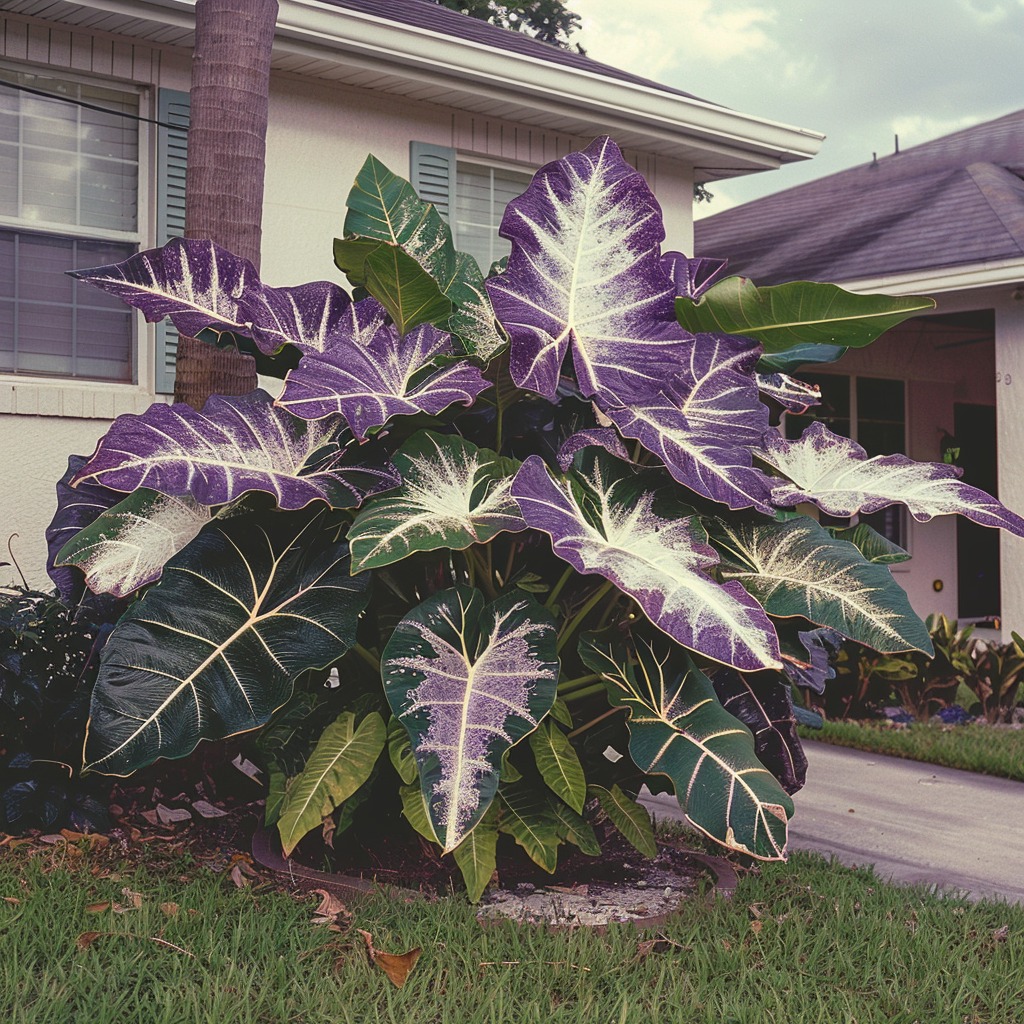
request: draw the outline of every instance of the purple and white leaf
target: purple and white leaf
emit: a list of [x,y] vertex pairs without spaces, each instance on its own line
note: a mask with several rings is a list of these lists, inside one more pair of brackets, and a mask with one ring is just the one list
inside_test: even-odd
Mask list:
[[140,309],[150,322],[169,317],[180,333],[193,338],[206,328],[252,337],[261,352],[272,354],[285,344],[292,344],[306,351],[323,351],[339,328],[351,300],[341,287],[329,282],[315,282],[292,287],[273,288],[262,283],[252,263],[207,240],[175,238],[163,246],[138,253],[117,264],[74,271],[72,275],[121,298],[128,305]]
[[712,286],[725,271],[728,263],[725,259],[702,257],[689,258],[677,251],[670,251],[663,254],[661,258],[662,266],[675,284],[675,295],[697,301],[706,290]]
[[788,441],[776,432],[766,434],[765,460],[790,479],[773,481],[772,501],[785,508],[809,500],[830,515],[846,517],[859,513],[867,514],[896,503],[904,504],[917,521],[925,522],[938,515],[959,514],[983,526],[1003,529],[1024,537],[1024,520],[985,492],[961,481],[958,467],[935,463],[920,463],[900,454],[870,457],[858,443],[829,431],[821,422],[813,422],[796,441]]
[[542,167],[524,194],[507,205],[499,233],[513,243],[506,271],[486,284],[498,320],[510,338],[510,372],[517,385],[553,399],[565,353],[571,347],[579,387],[588,397],[600,392],[624,403],[658,388],[676,370],[690,336],[678,325],[674,310],[675,289],[660,261],[660,244],[665,236],[660,207],[642,176],[626,163],[615,143],[606,137],[595,140],[588,148]]
[[115,265],[73,271],[71,275],[119,297],[127,304],[142,311],[148,321],[153,322],[169,317],[183,335],[194,337],[206,328],[248,334],[248,319],[238,301],[248,289],[259,284],[258,276],[252,263],[207,240],[175,238],[162,247],[140,252]]
[[[554,553],[582,573],[603,575],[636,600],[650,621],[680,643],[714,660],[744,670],[781,667],[777,636],[763,608],[737,583],[717,584],[710,574],[720,561],[697,517],[672,510],[662,515],[655,507],[657,492],[639,484],[634,472],[603,453],[596,454],[590,472],[556,480],[551,478],[542,459],[534,455],[525,461],[511,488],[528,525],[550,535]],[[597,520],[592,522],[590,509],[596,509]]]
[[58,565],[74,565],[84,573],[87,586],[95,593],[124,597],[159,578],[166,563],[196,537],[211,518],[210,508],[189,497],[172,497],[143,488],[132,493],[104,512],[66,543],[57,556]]
[[777,677],[747,676],[728,669],[720,669],[711,674],[711,678],[718,700],[727,711],[750,729],[753,734],[757,759],[772,773],[787,794],[793,795],[804,786],[808,762],[798,734],[790,686],[788,682]]
[[622,434],[636,440],[662,460],[674,478],[698,494],[737,509],[752,507],[771,515],[769,479],[753,465],[753,452],[761,451],[762,439],[769,426],[769,411],[759,398],[753,370],[761,348],[744,339],[712,334],[698,334],[688,352],[688,364],[664,389],[624,407],[598,403]]
[[285,344],[294,345],[305,353],[322,353],[336,343],[337,338],[345,338],[347,327],[352,318],[352,302],[347,293],[339,286],[331,282],[319,281],[292,287],[273,287],[262,285],[250,287],[240,297],[239,308],[250,323],[252,337],[262,351],[272,353]]
[[497,791],[504,753],[535,729],[554,703],[559,667],[554,619],[533,598],[515,591],[485,607],[481,592],[462,586],[436,593],[416,607],[398,625],[384,649],[381,664],[385,693],[394,713],[409,733],[424,798],[434,832],[446,852],[454,850],[485,814]]
[[599,427],[579,431],[573,434],[564,441],[557,454],[557,461],[562,471],[568,471],[572,464],[576,454],[586,448],[595,446],[602,447],[616,457],[625,461],[633,461],[617,431],[609,427]]
[[821,403],[821,390],[819,385],[807,383],[784,373],[758,373],[756,377],[758,388],[762,394],[776,401],[788,411],[800,415],[808,409]]
[[419,431],[392,456],[402,479],[401,488],[366,501],[348,532],[353,573],[392,564],[416,552],[441,549],[462,550],[474,544],[485,544],[501,531],[518,532],[527,528],[509,491],[519,463],[454,435],[443,436],[430,431]]
[[[384,322],[384,309],[372,298],[353,305],[346,336],[335,338],[330,348],[318,354],[307,354],[288,375],[278,406],[307,421],[342,414],[357,438],[364,439],[369,431],[384,424],[395,415],[411,415],[421,411],[435,416],[456,401],[469,406],[479,393],[491,386],[478,367],[466,360],[444,361],[456,354],[451,336],[426,323],[401,338],[395,327]],[[421,371],[440,361],[436,369],[424,377]]]
[[244,397],[212,396],[201,413],[184,404],[154,405],[141,415],[127,414],[116,419],[89,462],[78,473],[71,484],[95,483],[125,492],[144,487],[172,496],[189,495],[202,505],[222,505],[251,490],[272,493],[280,509],[298,509],[318,500],[337,508],[357,507],[368,494],[396,486],[401,480],[386,458],[348,440],[338,419],[308,423],[274,407],[273,398],[259,389]]
[[71,482],[88,462],[88,456],[69,455],[67,470],[56,486],[57,509],[45,533],[48,550],[47,572],[65,604],[76,604],[85,589],[82,575],[78,570],[56,564],[57,555],[70,540],[105,511],[122,500],[124,494],[95,482],[73,487]]

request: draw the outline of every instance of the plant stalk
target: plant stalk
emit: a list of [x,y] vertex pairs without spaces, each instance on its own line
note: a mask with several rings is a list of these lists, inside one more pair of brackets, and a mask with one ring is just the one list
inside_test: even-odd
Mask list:
[[587,616],[600,602],[614,586],[611,581],[607,581],[594,593],[564,628],[558,639],[557,650],[559,654],[573,634]]

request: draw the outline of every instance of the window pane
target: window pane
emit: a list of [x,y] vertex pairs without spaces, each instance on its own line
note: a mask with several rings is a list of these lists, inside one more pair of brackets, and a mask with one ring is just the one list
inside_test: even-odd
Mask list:
[[[0,70],[0,80],[55,94],[52,98],[0,88],[0,213],[32,222],[44,222],[131,231],[137,227],[138,127],[133,115],[139,110],[136,95],[34,75]],[[77,105],[77,99],[102,106],[105,110],[94,110]]]
[[528,173],[486,167],[481,165],[459,162],[457,168],[455,224],[455,240],[458,248],[473,255],[485,273],[494,262],[510,253],[510,243],[498,236],[498,229],[507,203],[523,193],[533,177]]
[[870,456],[903,453],[905,449],[905,408],[904,385],[902,381],[859,377],[857,381],[857,416],[858,428],[857,439]]
[[132,380],[132,314],[115,298],[68,277],[66,271],[75,267],[95,266],[124,260],[135,251],[135,245],[76,240],[0,229],[0,371],[8,373],[128,381]]

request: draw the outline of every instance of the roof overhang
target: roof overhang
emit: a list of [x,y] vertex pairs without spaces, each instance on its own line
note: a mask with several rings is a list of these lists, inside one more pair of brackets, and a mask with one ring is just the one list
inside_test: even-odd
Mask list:
[[[275,67],[297,74],[348,83],[586,138],[610,131],[621,145],[677,159],[695,168],[698,179],[710,181],[772,168],[812,157],[820,147],[824,135],[744,114],[701,100],[565,66],[313,0],[281,0],[275,44]],[[14,10],[142,39],[166,46],[191,48],[195,0],[91,0],[87,3],[53,2],[43,4],[14,0]]]
[[928,268],[895,274],[838,282],[844,289],[859,293],[881,293],[897,295],[941,293],[977,289],[1003,285],[1019,285],[1024,283],[1024,258],[1002,260],[943,268]]

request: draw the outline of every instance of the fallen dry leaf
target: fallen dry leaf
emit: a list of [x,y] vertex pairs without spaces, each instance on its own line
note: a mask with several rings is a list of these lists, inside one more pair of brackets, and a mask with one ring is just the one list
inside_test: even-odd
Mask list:
[[755,934],[760,934],[763,928],[763,921],[759,920],[752,920],[750,924],[751,931]]
[[227,816],[227,812],[219,808],[205,800],[195,800],[192,804],[193,809],[204,818],[209,819]]
[[141,816],[150,824],[154,826],[158,825],[159,821],[156,810],[146,810],[141,812]]
[[244,875],[240,864],[236,863],[230,868],[229,876],[234,885],[239,888],[243,888],[249,885],[249,878]]
[[144,897],[142,893],[133,891],[128,887],[124,887],[121,892],[122,896],[129,900],[131,906],[135,909],[141,908]]
[[176,917],[180,910],[179,904],[172,902],[167,902],[160,904],[160,911],[170,917]]
[[339,933],[347,930],[351,924],[352,916],[343,902],[330,892],[324,889],[313,889],[311,893],[319,895],[321,899],[311,923],[318,926],[327,926],[328,930]]
[[20,898],[7,896],[2,898],[3,902],[7,903],[11,905],[18,905],[22,902]]
[[1009,935],[1009,925],[1003,925],[993,931],[992,936],[995,941],[999,942],[1007,940]]
[[110,933],[106,933],[95,931],[88,931],[80,934],[76,941],[76,945],[79,950],[85,950],[98,938],[102,935]]
[[161,824],[170,824],[188,822],[192,820],[191,812],[184,808],[170,808],[162,804],[157,804],[156,811],[157,818]]
[[417,947],[410,950],[403,954],[389,954],[376,949],[373,944],[371,933],[361,929],[357,929],[364,939],[371,961],[381,968],[396,987],[402,987],[405,983],[421,954],[421,949]]
[[86,905],[85,910],[89,913],[101,913],[111,909],[111,901],[107,901],[103,902],[99,902]]

